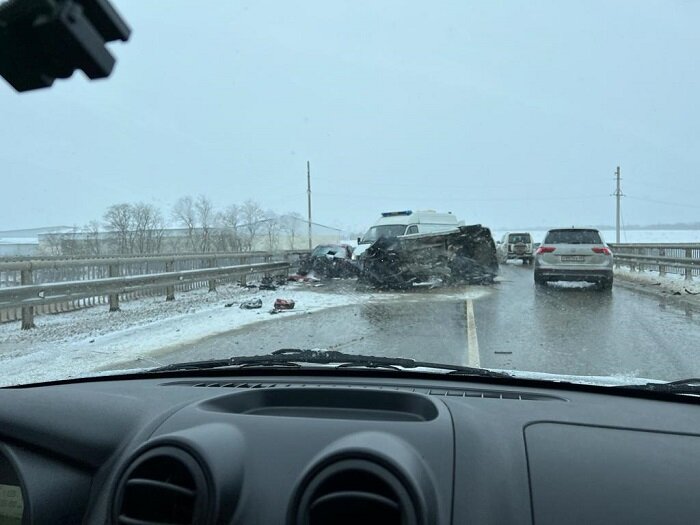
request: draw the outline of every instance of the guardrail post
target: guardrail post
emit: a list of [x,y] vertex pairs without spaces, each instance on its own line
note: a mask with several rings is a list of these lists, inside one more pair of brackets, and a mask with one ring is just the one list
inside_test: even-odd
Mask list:
[[[34,307],[22,307],[21,312],[22,317],[21,324],[21,329],[26,330],[31,329],[35,327],[34,320]],[[28,285],[32,284],[32,273],[30,268],[26,270],[21,270],[21,285]]]
[[[240,280],[240,285],[244,287],[247,283],[247,273],[246,275],[245,273],[241,275]],[[239,264],[242,265],[249,264],[249,258],[247,257],[241,257],[240,262]]]
[[[117,292],[113,294],[109,294],[108,298],[109,302],[109,312],[115,312],[120,310],[119,303],[119,296]],[[108,268],[108,277],[119,277],[120,273],[119,264],[110,264]]]
[[[692,266],[686,266],[685,269],[685,279],[688,280],[692,280]],[[692,251],[694,251],[690,248],[686,248],[685,253],[685,257],[688,259],[692,259]]]
[[[166,287],[166,301],[175,301],[175,285],[171,285]],[[174,261],[170,260],[165,263],[165,272],[174,272]]]
[[[659,276],[662,277],[666,275],[667,271],[666,265],[660,264],[659,265]],[[665,250],[664,248],[660,248],[659,251],[659,256],[662,257],[666,255]]]
[[[215,292],[216,290],[216,279],[210,279],[208,282],[208,291],[211,292]],[[208,267],[211,268],[215,268],[216,266],[216,258],[210,258],[209,261]]]

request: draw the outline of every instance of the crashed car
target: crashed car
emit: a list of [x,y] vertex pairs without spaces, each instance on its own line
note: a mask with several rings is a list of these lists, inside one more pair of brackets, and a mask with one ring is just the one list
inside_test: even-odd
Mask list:
[[406,289],[423,283],[448,284],[492,284],[498,272],[498,263],[495,244],[489,229],[480,225],[458,227],[450,232],[379,238],[365,251],[360,281],[377,288]]
[[359,273],[358,267],[352,260],[353,247],[347,244],[323,244],[315,247],[309,256],[300,260],[298,274],[304,276],[311,274],[318,278],[347,278],[356,277]]

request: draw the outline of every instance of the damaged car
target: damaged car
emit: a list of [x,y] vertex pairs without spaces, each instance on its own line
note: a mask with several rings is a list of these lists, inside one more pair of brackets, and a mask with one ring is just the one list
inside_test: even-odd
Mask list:
[[359,272],[358,267],[352,260],[353,247],[347,244],[323,244],[315,247],[309,256],[300,260],[298,274],[302,276],[312,275],[318,278],[350,278],[358,276]]
[[394,289],[404,289],[426,283],[450,285],[451,284],[492,284],[499,270],[495,244],[489,229],[480,225],[471,226],[461,226],[450,232],[379,238],[365,251],[360,281],[377,288]]

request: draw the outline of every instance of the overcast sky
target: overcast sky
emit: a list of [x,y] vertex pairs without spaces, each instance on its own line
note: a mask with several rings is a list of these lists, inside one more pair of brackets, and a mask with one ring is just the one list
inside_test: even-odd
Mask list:
[[700,31],[700,1],[464,1],[213,1],[209,2],[118,0],[114,3],[133,28],[131,41],[109,46],[119,60],[111,79],[88,83],[81,72],[47,90],[18,95],[5,83],[0,84],[0,230],[53,225],[81,225],[100,217],[110,203],[144,201],[168,210],[179,196],[205,194],[221,207],[251,198],[279,212],[306,212],[306,160],[311,162],[315,221],[337,227],[365,229],[382,210],[427,209],[451,211],[469,223],[481,222],[495,229],[523,226],[614,223],[613,174],[618,163],[623,169],[623,219],[626,224],[700,220]]

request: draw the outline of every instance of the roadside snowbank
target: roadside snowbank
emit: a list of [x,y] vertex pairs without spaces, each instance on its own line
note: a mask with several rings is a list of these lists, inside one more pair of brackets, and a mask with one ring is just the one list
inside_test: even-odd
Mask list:
[[692,296],[700,293],[700,282],[693,280],[685,280],[684,276],[676,274],[667,274],[662,277],[656,272],[641,271],[637,272],[622,268],[615,268],[614,273],[615,277],[628,281],[644,285],[658,287],[659,291],[674,295]]
[[[327,293],[299,284],[291,284],[274,291],[264,291],[242,288],[235,285],[220,286],[216,293],[209,293],[204,289],[179,294],[176,301],[166,302],[161,298],[149,298],[122,303],[120,312],[109,313],[104,306],[55,315],[43,315],[36,318],[37,330],[21,331],[17,322],[0,325],[0,385],[16,384],[76,377],[128,360],[143,360],[145,366],[159,366],[158,362],[148,357],[149,353],[196,341],[204,337],[223,333],[251,324],[276,318],[269,313],[276,298],[294,299],[296,309],[275,314],[280,317],[297,316],[329,308],[360,303],[375,299],[375,293],[354,293],[339,294]],[[239,308],[240,303],[255,297],[262,299],[263,309],[245,310]],[[391,295],[380,295],[381,298],[390,299]]]

